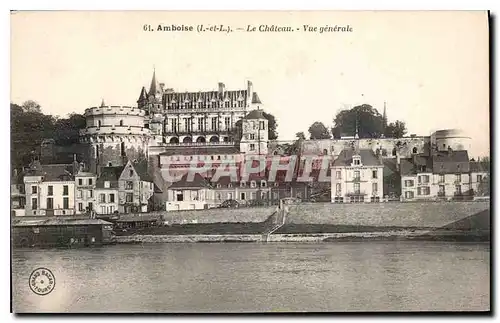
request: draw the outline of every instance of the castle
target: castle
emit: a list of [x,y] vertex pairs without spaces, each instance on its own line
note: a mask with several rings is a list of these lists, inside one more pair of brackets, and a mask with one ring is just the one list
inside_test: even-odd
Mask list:
[[[95,174],[99,177],[103,169],[111,167],[124,167],[129,162],[145,164],[149,175],[158,191],[164,192],[160,204],[168,198],[168,189],[174,181],[168,176],[193,167],[193,161],[199,162],[210,161],[213,169],[205,169],[204,177],[212,177],[215,168],[222,163],[228,163],[236,167],[256,155],[272,157],[286,155],[284,142],[268,140],[268,122],[263,113],[264,106],[251,81],[247,81],[246,88],[228,90],[223,83],[219,83],[217,89],[210,91],[186,92],[177,92],[157,80],[156,74],[154,71],[148,91],[144,86],[140,91],[136,106],[120,106],[106,105],[103,99],[100,106],[85,109],[86,127],[80,131],[80,144],[73,148],[77,158],[85,163],[88,172]],[[298,154],[327,158],[331,165],[344,150],[356,147],[362,150],[371,151],[382,159],[403,159],[418,156],[432,156],[440,152],[455,151],[469,151],[471,139],[458,130],[439,130],[428,136],[411,135],[403,138],[384,138],[360,139],[355,136],[321,140],[303,140]],[[43,143],[41,161],[48,161],[56,155],[54,143],[49,140]],[[312,167],[323,167],[321,162]]]

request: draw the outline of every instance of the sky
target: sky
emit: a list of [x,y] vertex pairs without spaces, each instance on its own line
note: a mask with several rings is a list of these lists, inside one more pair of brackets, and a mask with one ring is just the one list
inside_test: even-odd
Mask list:
[[[159,81],[177,91],[217,90],[217,82],[224,82],[227,89],[246,89],[246,80],[251,80],[265,111],[274,115],[278,123],[279,139],[293,140],[296,132],[305,131],[314,121],[321,121],[328,127],[332,126],[335,114],[340,110],[364,103],[371,105],[382,113],[385,100],[389,122],[401,119],[407,124],[408,134],[429,135],[437,129],[461,128],[472,140],[471,156],[489,156],[489,56],[488,21],[486,12],[445,11],[425,12],[336,12],[330,11],[274,12],[52,12],[18,12],[11,14],[11,102],[20,104],[29,99],[37,101],[42,107],[42,112],[62,116],[73,112],[83,113],[86,108],[99,105],[103,98],[108,105],[136,105],[142,85],[148,88],[154,68]],[[295,32],[181,32],[143,31],[146,23],[154,29],[159,25],[183,25],[195,27],[200,24],[229,26],[233,29],[264,25],[293,26]],[[303,25],[320,27],[351,26],[352,32],[334,33],[302,32]]]

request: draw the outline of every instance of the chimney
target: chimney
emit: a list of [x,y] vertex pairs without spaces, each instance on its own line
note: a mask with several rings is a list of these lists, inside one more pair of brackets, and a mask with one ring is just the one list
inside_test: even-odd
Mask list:
[[251,101],[253,93],[253,85],[251,81],[247,81],[247,95],[248,101],[252,102]]
[[396,162],[397,170],[400,171],[400,166],[401,162],[400,155],[399,151],[396,151]]
[[225,87],[224,83],[220,82],[218,84],[218,90],[220,94],[224,94],[225,88]]

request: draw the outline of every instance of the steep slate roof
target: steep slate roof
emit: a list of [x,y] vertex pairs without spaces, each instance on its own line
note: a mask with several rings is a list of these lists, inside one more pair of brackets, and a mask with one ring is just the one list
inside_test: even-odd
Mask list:
[[114,188],[114,189],[118,188],[118,180],[121,175],[122,171],[123,173],[124,166],[116,166],[114,167],[104,167],[101,169],[101,173],[99,177],[96,182],[96,187],[99,188],[104,188],[104,182],[109,181],[110,183],[110,188]]
[[249,112],[244,118],[245,119],[265,119],[264,115],[262,110],[257,110],[257,109]]
[[397,158],[386,158],[384,159],[383,160],[383,166],[384,164],[383,175],[384,177],[388,176],[392,176],[395,173],[399,173],[398,169],[397,168]]
[[[248,94],[246,90],[225,90],[223,93],[218,91],[209,91],[187,92],[174,92],[166,93],[164,96],[166,104],[170,104],[174,101],[178,103],[181,102],[190,102],[195,103],[199,102],[218,101],[226,100],[233,101],[241,100],[246,102]],[[196,106],[192,107],[196,109]]]
[[73,164],[59,164],[39,165],[35,165],[35,168],[27,171],[26,176],[43,176],[45,181],[70,181],[74,180],[74,174],[75,169]]
[[188,174],[183,175],[181,179],[180,180],[173,183],[172,184],[168,189],[189,188],[197,189],[206,188],[210,188],[210,183],[203,177],[199,174],[195,172],[193,179],[194,180],[188,181]]
[[488,171],[481,162],[473,161],[471,161],[470,164],[470,172],[486,172]]
[[148,167],[147,161],[143,159],[136,162],[132,162],[132,165],[142,181],[153,182],[153,178],[151,176],[147,171]]
[[147,95],[148,95],[144,86],[143,86],[141,90],[140,95],[137,101],[137,102],[141,102],[142,101],[147,100]]
[[455,150],[450,150],[446,152],[441,152],[435,153],[432,157],[432,163],[434,167],[434,173],[465,173],[469,172],[470,163],[469,161],[468,152],[465,150],[453,151]]
[[[382,161],[379,159],[371,149],[360,149],[359,154],[361,157],[361,163],[366,166],[379,166],[383,165]],[[343,149],[333,163],[333,167],[340,166],[350,166],[352,163],[352,158],[355,152],[351,149]]]
[[168,150],[159,155],[165,156],[188,155],[224,155],[241,154],[240,150],[234,146],[218,146],[220,147],[214,146],[208,146],[204,147],[182,147],[168,148]]
[[400,170],[401,176],[407,176],[416,175],[416,172],[415,165],[413,164],[411,159],[401,158],[400,163]]
[[257,92],[253,92],[252,98],[252,102],[250,103],[255,104],[262,104],[262,103],[259,97],[258,96]]

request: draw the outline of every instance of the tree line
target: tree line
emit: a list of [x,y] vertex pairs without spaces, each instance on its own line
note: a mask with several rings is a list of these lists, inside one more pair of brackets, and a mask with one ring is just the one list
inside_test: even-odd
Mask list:
[[370,105],[364,104],[352,108],[343,110],[337,113],[333,121],[333,127],[329,130],[322,122],[316,121],[309,127],[308,131],[310,135],[310,139],[322,139],[339,138],[343,136],[354,136],[357,130],[359,138],[379,138],[383,136],[390,138],[401,138],[407,133],[406,124],[402,121],[397,120],[394,122],[388,123],[385,117]]
[[69,145],[78,143],[79,137],[79,130],[85,128],[86,123],[84,115],[74,113],[70,114],[65,118],[49,115],[42,112],[39,103],[29,100],[20,105],[13,103],[10,104],[11,136],[11,164],[13,168],[17,168],[25,166],[31,162],[33,155],[39,153],[40,146],[43,140],[49,138],[54,139],[57,145]]

